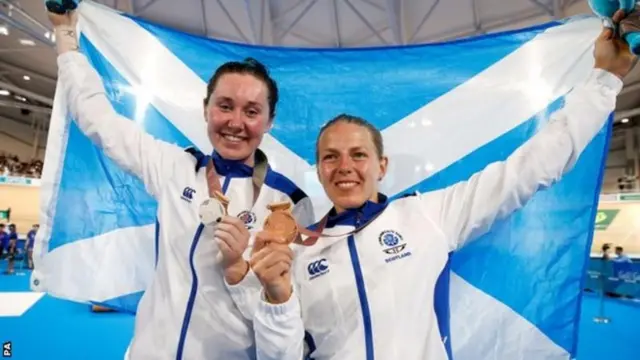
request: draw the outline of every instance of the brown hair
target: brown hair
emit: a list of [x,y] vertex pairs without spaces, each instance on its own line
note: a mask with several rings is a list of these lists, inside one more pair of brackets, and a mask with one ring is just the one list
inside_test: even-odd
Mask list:
[[278,88],[276,83],[271,77],[266,67],[258,61],[252,58],[246,58],[241,62],[233,61],[225,63],[219,67],[209,81],[207,87],[207,93],[203,103],[206,106],[219,80],[223,75],[232,73],[237,74],[249,74],[260,80],[266,85],[268,92],[269,114],[270,118],[274,118],[276,111],[276,107],[278,100]]
[[369,131],[375,147],[378,159],[382,159],[384,152],[384,147],[381,133],[373,124],[362,118],[347,114],[340,114],[327,122],[321,128],[316,141],[316,163],[319,159],[319,141],[325,130],[334,125],[341,122],[353,124],[363,127]]

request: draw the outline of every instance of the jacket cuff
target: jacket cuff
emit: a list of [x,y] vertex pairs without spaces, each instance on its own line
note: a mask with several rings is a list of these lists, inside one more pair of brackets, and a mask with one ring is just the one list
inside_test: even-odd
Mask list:
[[592,72],[589,76],[587,80],[588,83],[593,82],[606,87],[613,91],[617,94],[621,91],[624,85],[622,80],[617,76],[610,72],[606,70],[598,68],[594,68]]
[[294,289],[289,299],[285,302],[280,304],[272,304],[266,301],[264,291],[261,291],[261,299],[258,306],[258,312],[264,314],[264,316],[276,320],[279,318],[287,318],[292,316],[296,317],[300,317],[300,305],[297,296]]
[[233,297],[246,297],[256,293],[256,291],[261,291],[261,284],[257,277],[250,267],[244,278],[237,284],[231,285],[225,279],[224,283],[226,287],[232,296]]
[[77,63],[86,59],[84,55],[81,53],[77,51],[69,51],[58,55],[57,59],[57,63],[59,67],[64,67],[69,65],[70,64],[77,64]]

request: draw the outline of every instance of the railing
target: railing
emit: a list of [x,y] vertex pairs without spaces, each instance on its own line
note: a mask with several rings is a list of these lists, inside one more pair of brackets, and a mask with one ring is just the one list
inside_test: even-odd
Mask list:
[[640,261],[636,260],[630,263],[615,262],[611,260],[605,261],[599,258],[591,258],[587,274],[587,278],[585,284],[585,290],[612,296],[631,298],[640,300]]
[[601,324],[608,324],[610,320],[605,309],[605,298],[610,297],[629,299],[635,303],[640,303],[640,261],[628,262],[619,262],[591,257],[584,290],[588,292],[593,292],[599,295],[600,303],[598,313],[593,319],[594,322]]
[[32,186],[40,186],[42,180],[35,178],[21,177],[0,175],[0,185],[9,185]]

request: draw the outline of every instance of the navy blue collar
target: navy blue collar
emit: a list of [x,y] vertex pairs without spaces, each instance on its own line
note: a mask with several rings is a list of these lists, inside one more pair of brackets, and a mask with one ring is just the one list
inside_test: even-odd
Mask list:
[[223,158],[215,149],[211,156],[217,173],[222,176],[239,177],[241,178],[246,177],[252,177],[253,173],[253,168],[247,165],[241,160],[230,160]]
[[[369,221],[385,209],[389,203],[388,197],[382,193],[378,193],[378,202],[374,202],[369,200],[359,207],[358,208],[348,209],[338,215],[334,206],[330,211],[329,210],[327,223],[325,228],[329,228],[340,225],[348,225],[355,226],[357,222],[361,225]],[[319,226],[319,222],[309,227],[310,229],[315,231]]]

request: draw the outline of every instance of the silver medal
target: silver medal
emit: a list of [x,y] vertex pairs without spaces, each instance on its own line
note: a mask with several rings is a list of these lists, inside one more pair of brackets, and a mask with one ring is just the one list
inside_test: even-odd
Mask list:
[[214,225],[219,222],[226,212],[224,207],[221,202],[216,199],[212,198],[208,198],[200,205],[199,212],[200,219],[202,223],[206,226]]

